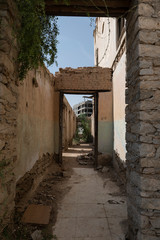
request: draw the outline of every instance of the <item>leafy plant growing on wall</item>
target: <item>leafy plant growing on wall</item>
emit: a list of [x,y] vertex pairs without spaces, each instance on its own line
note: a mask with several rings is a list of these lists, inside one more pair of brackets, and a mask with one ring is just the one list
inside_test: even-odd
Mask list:
[[19,65],[19,78],[22,79],[27,75],[28,70],[36,68],[40,65],[43,65],[45,61],[49,66],[55,62],[57,55],[57,36],[59,32],[57,25],[57,17],[49,16],[45,15],[45,0],[16,0],[18,10],[20,19],[20,27],[16,31],[16,35],[18,43],[19,51],[18,59]]

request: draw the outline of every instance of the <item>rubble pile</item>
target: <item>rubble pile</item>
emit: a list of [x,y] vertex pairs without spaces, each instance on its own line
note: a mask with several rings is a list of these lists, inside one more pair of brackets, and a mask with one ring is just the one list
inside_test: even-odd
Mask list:
[[88,165],[93,166],[95,161],[94,152],[93,151],[87,154],[84,154],[77,157],[77,162],[78,160],[79,165]]

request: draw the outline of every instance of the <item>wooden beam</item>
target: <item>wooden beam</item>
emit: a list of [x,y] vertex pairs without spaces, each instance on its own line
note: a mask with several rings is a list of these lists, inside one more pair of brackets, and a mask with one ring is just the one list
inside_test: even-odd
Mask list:
[[67,7],[76,6],[82,6],[89,7],[93,6],[102,7],[115,8],[128,8],[130,4],[130,1],[128,0],[106,0],[106,5],[103,0],[74,0],[70,0],[69,5],[65,4],[64,0],[55,1],[51,0],[46,0],[46,6],[69,6]]
[[87,0],[70,0],[70,1],[69,5],[66,5],[63,0],[56,1],[50,0],[46,0],[46,12],[48,15],[63,16],[93,16],[97,17],[100,16],[104,17],[108,16],[108,12],[110,17],[117,17],[123,14],[128,10],[130,2],[130,0],[106,0],[106,6],[103,0],[91,0],[85,1]]
[[94,128],[95,134],[95,150],[94,148],[95,152],[95,169],[97,168],[98,164],[98,93],[99,92],[95,93],[94,98],[94,126],[95,130]]
[[62,164],[62,144],[63,134],[62,136],[63,132],[63,96],[64,96],[62,92],[60,92],[59,97],[59,163]]

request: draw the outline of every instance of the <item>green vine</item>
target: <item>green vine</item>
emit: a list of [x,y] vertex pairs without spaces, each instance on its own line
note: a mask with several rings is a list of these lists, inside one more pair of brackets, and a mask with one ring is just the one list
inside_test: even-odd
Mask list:
[[45,11],[45,0],[16,0],[17,5],[19,13],[21,26],[20,26],[19,30],[16,30],[19,49],[18,61],[19,65],[19,77],[22,81],[26,75],[29,70],[38,68],[39,65],[43,65],[45,61],[49,66],[55,62],[57,55],[57,36],[59,32],[57,25],[57,17],[46,16]]

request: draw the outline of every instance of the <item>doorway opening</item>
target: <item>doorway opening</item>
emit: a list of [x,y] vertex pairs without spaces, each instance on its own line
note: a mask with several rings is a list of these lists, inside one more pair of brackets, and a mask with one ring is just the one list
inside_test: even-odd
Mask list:
[[[59,138],[59,160],[61,164],[64,155],[65,157],[67,154],[66,150],[73,154],[73,156],[78,155],[81,164],[87,165],[87,161],[96,168],[98,163],[97,161],[98,155],[98,92],[92,92],[88,94],[85,92],[74,93],[70,93],[60,92],[59,126],[60,127]],[[77,96],[81,97],[82,101],[78,102],[74,102],[75,104],[71,107],[67,99],[70,96]]]

